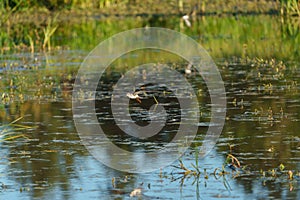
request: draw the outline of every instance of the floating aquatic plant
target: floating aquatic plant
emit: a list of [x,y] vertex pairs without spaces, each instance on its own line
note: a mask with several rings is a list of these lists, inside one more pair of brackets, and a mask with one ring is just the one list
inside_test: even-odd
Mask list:
[[[183,186],[184,182],[190,178],[194,178],[192,184],[197,183],[197,185],[202,177],[205,183],[206,188],[206,181],[211,176],[215,178],[215,180],[221,180],[225,188],[229,191],[233,190],[232,189],[227,179],[230,177],[234,179],[237,178],[242,178],[246,175],[255,176],[262,178],[263,185],[266,185],[268,181],[273,181],[275,180],[288,183],[289,190],[291,191],[294,189],[294,185],[296,184],[300,177],[300,173],[296,170],[286,169],[285,165],[281,163],[277,168],[272,168],[266,171],[261,169],[259,172],[250,170],[247,166],[243,166],[237,157],[230,153],[226,156],[223,166],[215,168],[212,172],[208,172],[206,168],[202,170],[198,160],[198,156],[195,156],[196,159],[195,164],[191,164],[191,168],[187,167],[180,159],[179,162],[179,166],[175,165],[176,166],[172,166],[180,171],[172,173],[172,181],[179,180],[181,186]],[[231,146],[230,152],[232,148]]]
[[18,138],[22,138],[29,139],[27,135],[20,133],[16,132],[19,131],[35,128],[33,127],[24,125],[16,124],[16,122],[17,122],[23,118],[24,117],[20,117],[15,120],[9,123],[10,124],[1,125],[0,128],[0,141],[9,141],[14,140]]

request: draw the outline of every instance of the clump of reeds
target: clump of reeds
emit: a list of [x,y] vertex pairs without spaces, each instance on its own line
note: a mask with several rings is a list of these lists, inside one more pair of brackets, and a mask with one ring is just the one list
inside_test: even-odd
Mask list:
[[49,52],[51,49],[51,37],[57,29],[58,27],[57,20],[58,14],[53,18],[48,18],[47,22],[47,26],[43,29],[44,34],[44,38],[42,48],[45,50],[47,47]]
[[281,9],[280,10],[281,15],[298,16],[300,17],[300,1],[298,0],[280,0]]

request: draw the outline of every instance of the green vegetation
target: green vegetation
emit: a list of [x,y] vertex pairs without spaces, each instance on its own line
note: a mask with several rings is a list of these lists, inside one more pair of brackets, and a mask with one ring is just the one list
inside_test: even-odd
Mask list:
[[159,26],[161,23],[165,27],[184,33],[196,39],[215,58],[229,58],[233,56],[239,57],[262,58],[274,58],[288,60],[299,60],[300,28],[298,21],[291,18],[284,18],[266,15],[254,16],[238,16],[238,20],[235,16],[225,17],[209,16],[196,18],[192,21],[193,27],[191,28],[185,27],[180,18],[175,16],[166,18],[162,17],[150,17],[140,18],[130,17],[122,19],[113,17],[100,20],[94,20],[89,18],[74,19],[75,21],[63,19],[60,14],[60,17],[51,16],[42,21],[36,21],[12,25],[1,27],[0,38],[0,51],[3,55],[9,52],[38,52],[43,50],[58,49],[64,48],[75,50],[89,51],[100,42],[116,33],[130,29],[139,27],[152,26]]
[[[54,33],[58,27],[58,25],[55,25],[57,18],[58,15],[56,15],[53,19],[49,18],[48,17],[47,26],[43,29],[44,37],[43,44],[42,46],[45,51],[46,47],[48,47],[49,52],[51,49],[51,37]],[[32,46],[34,44],[31,44],[31,45]],[[31,43],[33,42],[29,42]]]
[[281,15],[296,16],[300,17],[300,1],[298,0],[280,0],[281,9],[280,11]]
[[[207,180],[211,178],[222,181],[223,184],[227,191],[231,191],[232,189],[229,183],[228,179],[237,179],[254,176],[260,179],[263,185],[264,186],[273,181],[283,182],[290,191],[293,190],[294,186],[297,185],[297,180],[300,176],[300,172],[295,169],[285,169],[285,167],[282,163],[277,166],[266,170],[260,169],[259,171],[251,169],[247,166],[242,166],[239,160],[234,156],[230,153],[228,153],[224,163],[220,168],[211,169],[210,171],[198,164],[198,157],[196,156],[195,160],[195,164],[191,163],[190,166],[186,166],[180,159],[178,165],[171,166],[175,169],[171,176],[171,181],[179,181],[182,188],[187,180],[192,179],[192,185],[196,184],[196,193],[199,188],[199,182],[204,181],[206,186]],[[197,150],[195,150],[194,154],[198,154]],[[197,196],[199,195],[197,192]]]
[[[78,0],[58,0],[36,1],[14,0],[5,0],[0,3],[0,12],[3,16],[0,20],[0,51],[24,51],[39,52],[64,47],[74,49],[78,48],[88,50],[104,39],[116,33],[132,28],[148,26],[160,26],[177,30],[193,37],[197,37],[204,47],[212,51],[211,54],[216,57],[226,57],[234,55],[240,57],[252,57],[294,59],[299,57],[298,45],[300,41],[300,31],[299,0],[283,0],[273,1],[269,0],[259,1],[239,1],[229,0],[225,2],[213,0],[209,2],[196,0],[184,1],[170,0],[165,2],[166,6],[155,0],[147,0],[147,4],[140,0],[102,0],[98,1]],[[193,26],[188,29],[178,15],[182,15],[190,12]],[[242,14],[257,14],[266,13],[271,14],[266,16],[260,15],[245,16]],[[125,18],[121,16],[132,16]]]
[[30,1],[22,0],[4,0],[0,2],[0,10],[5,11],[32,11],[36,9],[46,11],[76,11],[80,10],[84,12],[89,12],[97,9],[101,13],[108,13],[116,15],[120,15],[152,14],[172,14],[185,13],[202,14],[213,13],[217,14],[226,13],[273,13],[292,14],[298,11],[299,15],[299,0],[278,0],[276,1],[272,0],[252,1],[244,0],[240,1],[232,0],[223,1],[213,0],[210,1],[206,0],[170,0],[166,1],[152,0],[77,0],[48,0],[42,1],[34,0]]
[[91,0],[93,1],[87,0],[47,0],[43,1],[35,0],[30,1],[22,0],[3,0],[0,5],[1,10],[7,10],[14,9],[18,4],[22,4],[21,5],[18,9],[19,10],[26,10],[36,8],[42,9],[46,9],[51,11],[55,10],[59,10],[68,9],[66,10],[75,9],[89,9],[91,8],[96,9],[113,6],[116,5],[130,2],[127,0],[97,0],[99,1]]

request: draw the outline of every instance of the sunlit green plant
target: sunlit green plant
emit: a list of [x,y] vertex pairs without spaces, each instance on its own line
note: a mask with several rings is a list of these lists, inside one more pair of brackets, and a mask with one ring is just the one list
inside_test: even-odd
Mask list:
[[42,47],[45,51],[46,47],[47,47],[50,52],[51,48],[51,37],[57,29],[58,28],[57,21],[58,13],[53,19],[51,18],[50,17],[47,21],[47,25],[43,30],[44,34],[44,38]]
[[0,20],[0,27],[2,27],[3,23],[7,22],[7,21],[14,11],[15,12],[18,8],[19,7],[20,7],[23,2],[23,0],[21,0],[18,2],[16,4],[13,8],[9,9],[8,9],[6,5],[8,4],[8,0],[4,1],[4,0],[0,3],[0,9],[1,7],[0,12],[1,15]]
[[282,15],[295,15],[300,16],[300,1],[298,0],[280,0],[281,6],[281,11],[280,11]]
[[32,37],[28,34],[27,35],[27,39],[28,37],[30,47],[31,53],[34,53],[34,42]]

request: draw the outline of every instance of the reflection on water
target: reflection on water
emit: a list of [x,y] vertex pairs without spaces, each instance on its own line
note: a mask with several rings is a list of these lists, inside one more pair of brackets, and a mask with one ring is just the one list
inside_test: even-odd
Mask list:
[[[213,198],[232,199],[264,199],[268,198],[281,199],[300,199],[299,181],[300,139],[299,135],[300,103],[299,83],[300,79],[299,62],[292,61],[284,63],[277,60],[243,59],[227,59],[218,63],[219,68],[225,83],[228,104],[227,117],[223,132],[216,146],[209,156],[199,160],[200,176],[194,183],[195,178],[181,179],[180,170],[173,166],[179,166],[179,161],[175,161],[172,166],[147,174],[126,174],[109,168],[95,160],[81,143],[73,123],[71,93],[74,77],[84,53],[60,50],[50,55],[19,55],[2,58],[1,67],[10,62],[18,66],[23,62],[20,56],[25,58],[27,65],[20,68],[1,68],[0,80],[1,96],[0,119],[1,125],[9,123],[23,115],[23,118],[16,123],[32,127],[28,129],[18,129],[13,126],[8,126],[10,131],[26,135],[29,138],[19,138],[12,140],[1,140],[0,157],[0,198],[14,199],[18,198],[27,199],[129,199],[132,191],[136,188],[142,188],[142,199],[209,199]],[[107,90],[102,99],[98,99],[96,108],[100,123],[104,129],[110,130],[110,140],[124,148],[134,150],[145,149],[144,144],[125,135],[122,135],[111,119],[109,107],[110,103],[109,95],[114,83],[119,79],[127,68],[122,67],[107,72],[101,86]],[[210,119],[210,98],[201,76],[185,76],[197,91],[201,115],[197,137],[192,146],[180,159],[190,169],[195,162],[194,147],[200,146]],[[239,175],[234,178],[231,172],[225,176],[213,176],[216,168],[221,169],[229,152],[238,158],[244,168],[239,171]],[[147,148],[155,149],[161,144],[169,140],[173,129],[180,120],[169,121],[171,129],[164,130],[159,137],[147,142]],[[140,119],[137,111],[143,111],[141,124],[147,123],[148,116],[144,109],[156,102],[149,98],[141,106],[137,101],[131,100],[133,118],[138,121]],[[169,98],[169,114],[175,118],[180,114],[175,99]],[[180,72],[184,73],[185,64],[178,62],[171,65]],[[115,62],[117,67],[129,61],[125,57]],[[288,180],[287,171],[292,170],[294,174],[294,180]],[[150,60],[154,57],[140,58],[136,53],[137,63],[143,60]],[[286,167],[282,173],[278,167],[281,163]],[[232,172],[229,167],[225,167],[225,171]],[[206,44],[211,44],[209,39]],[[209,19],[206,23],[212,23]]]
[[[132,175],[115,171],[106,167],[91,157],[87,151],[81,144],[75,129],[72,118],[70,93],[64,99],[61,92],[56,99],[51,101],[33,100],[8,104],[1,111],[1,118],[3,122],[15,119],[21,115],[25,117],[17,123],[35,126],[29,130],[20,130],[30,138],[1,142],[1,169],[2,195],[6,197],[47,198],[51,197],[69,199],[96,198],[128,198],[131,191],[135,188],[142,188],[143,197],[151,199],[158,198],[174,199],[178,197],[187,198],[209,198],[216,197],[241,199],[246,198],[265,198],[269,196],[276,198],[297,199],[299,195],[298,176],[291,183],[284,174],[276,179],[263,179],[260,170],[268,171],[276,168],[282,163],[296,174],[299,169],[300,149],[299,128],[299,91],[299,87],[294,83],[299,80],[299,69],[287,65],[280,79],[274,73],[258,66],[251,66],[234,63],[220,66],[226,86],[228,98],[228,106],[227,119],[223,133],[214,151],[207,157],[199,161],[202,174],[206,168],[208,175],[208,179],[199,177],[198,185],[192,184],[193,180],[186,180],[181,187],[179,178],[176,182],[176,168],[171,166],[150,174]],[[231,189],[225,188],[223,178],[217,179],[213,176],[214,168],[221,168],[227,153],[229,153],[228,145],[232,145],[232,152],[250,172],[246,172],[233,179],[230,174],[225,179]],[[132,146],[136,148],[142,148],[139,143],[124,137],[115,137],[120,130],[111,128],[112,135],[111,140],[125,148]],[[209,101],[206,96],[201,103],[204,111],[201,117],[202,121],[207,121],[209,117]],[[192,148],[181,158],[186,166],[191,166],[195,159]],[[188,80],[203,90],[202,97],[207,95],[201,77],[188,77]],[[202,138],[208,124],[201,122],[199,126],[199,135],[195,142],[195,146]],[[99,114],[105,117],[108,113],[100,108],[106,108],[108,104],[100,102]],[[104,120],[103,124],[108,130],[111,126],[109,120]],[[146,143],[155,149],[155,143]],[[133,102],[135,106],[139,106],[137,102]],[[176,161],[173,165],[179,165]],[[268,85],[271,81],[272,86]],[[293,189],[289,191],[292,185]]]

